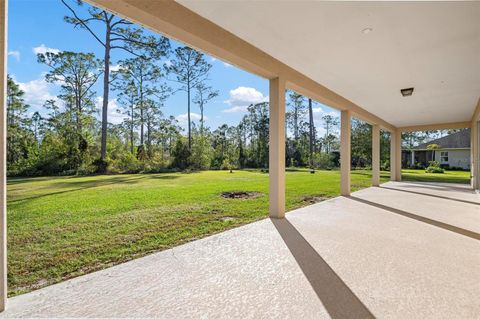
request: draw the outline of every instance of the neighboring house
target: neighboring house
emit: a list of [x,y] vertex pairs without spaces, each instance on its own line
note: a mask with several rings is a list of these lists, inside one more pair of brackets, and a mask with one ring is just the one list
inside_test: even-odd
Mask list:
[[[405,149],[402,150],[402,167],[412,167],[417,166],[424,167],[428,166],[428,162],[434,160],[439,162],[442,167],[470,170],[470,129],[465,129],[460,131],[429,142],[421,144],[409,150]],[[436,150],[429,150],[427,146],[432,144],[436,144],[440,147]]]

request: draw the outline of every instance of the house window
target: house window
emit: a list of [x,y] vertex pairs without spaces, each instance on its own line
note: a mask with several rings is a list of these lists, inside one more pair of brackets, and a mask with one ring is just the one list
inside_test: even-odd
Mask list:
[[440,160],[442,164],[444,163],[448,163],[448,152],[446,151],[441,151],[440,154]]

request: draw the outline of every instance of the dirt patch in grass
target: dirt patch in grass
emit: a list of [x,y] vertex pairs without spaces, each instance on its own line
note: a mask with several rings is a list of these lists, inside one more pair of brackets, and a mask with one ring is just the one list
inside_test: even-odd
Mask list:
[[224,192],[220,195],[224,198],[231,199],[248,199],[257,198],[261,196],[263,194],[258,192],[242,191],[232,191],[230,192]]
[[312,196],[307,196],[303,197],[302,201],[309,204],[313,204],[321,202],[326,200],[330,198],[329,197],[322,195],[314,195]]

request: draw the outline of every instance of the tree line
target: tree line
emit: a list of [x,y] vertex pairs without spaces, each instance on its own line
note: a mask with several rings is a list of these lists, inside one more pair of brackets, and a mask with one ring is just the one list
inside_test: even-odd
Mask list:
[[[215,130],[205,125],[204,110],[220,93],[208,83],[212,66],[203,54],[186,46],[173,48],[169,40],[161,36],[147,35],[132,23],[100,9],[89,7],[86,17],[80,17],[77,8],[62,0],[70,15],[64,18],[65,22],[88,33],[104,53],[101,58],[92,53],[63,51],[37,54],[37,62],[49,68],[44,80],[59,86],[57,98],[44,101],[42,112],[31,113],[18,84],[9,76],[7,86],[7,152],[8,174],[25,176],[71,174],[157,172],[166,170],[255,168],[268,169],[268,141],[269,119],[267,102],[250,105],[238,125],[222,125]],[[338,115],[324,114],[321,118],[323,133],[318,132],[314,122],[313,101],[292,91],[288,91],[286,125],[288,133],[286,139],[286,166],[332,169],[339,166],[339,154]],[[352,163],[354,167],[368,167],[371,162],[371,126],[358,120],[352,120]],[[187,127],[185,133],[175,117],[165,115],[162,110],[168,97],[174,94],[184,94],[187,113]],[[117,110],[124,117],[120,124],[109,123],[109,104],[112,91],[116,94]],[[382,168],[389,169],[389,136],[384,131],[381,135]],[[127,56],[112,67],[113,53],[122,50]],[[198,125],[190,118],[193,107],[201,113]],[[97,97],[95,86],[101,80],[101,102]],[[411,134],[409,142],[416,138]]]

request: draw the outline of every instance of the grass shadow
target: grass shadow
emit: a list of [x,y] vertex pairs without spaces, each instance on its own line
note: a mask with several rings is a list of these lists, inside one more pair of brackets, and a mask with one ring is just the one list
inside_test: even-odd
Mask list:
[[124,177],[120,176],[114,179],[96,180],[81,181],[67,182],[58,182],[54,183],[55,187],[64,188],[71,188],[69,189],[55,192],[51,192],[20,198],[13,200],[8,200],[8,203],[14,203],[29,200],[43,198],[50,196],[62,194],[75,192],[87,189],[116,184],[122,183],[123,184],[135,184],[146,176],[142,176],[128,177]]
[[7,178],[7,186],[10,185],[16,185],[26,183],[28,183],[40,181],[45,181],[53,177],[11,177]]
[[148,175],[145,177],[152,179],[169,180],[177,179],[181,177],[180,176],[174,175]]

